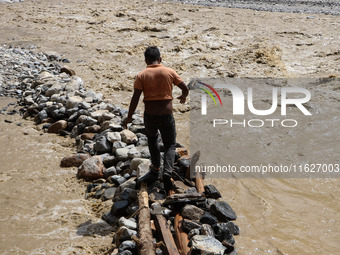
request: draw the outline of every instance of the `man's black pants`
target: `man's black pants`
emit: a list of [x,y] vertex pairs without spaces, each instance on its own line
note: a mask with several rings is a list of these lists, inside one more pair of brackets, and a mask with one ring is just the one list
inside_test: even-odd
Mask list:
[[160,149],[158,141],[158,130],[160,132],[164,146],[164,160],[163,164],[164,170],[164,175],[171,175],[173,168],[175,157],[176,138],[176,134],[175,121],[172,113],[163,115],[151,115],[144,112],[144,124],[146,129],[146,133],[148,140],[148,145],[151,157],[151,161],[154,168],[159,168],[161,164],[161,160]]

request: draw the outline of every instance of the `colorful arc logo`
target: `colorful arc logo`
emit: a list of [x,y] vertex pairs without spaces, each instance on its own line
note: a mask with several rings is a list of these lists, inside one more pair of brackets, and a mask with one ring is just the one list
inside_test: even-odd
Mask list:
[[[220,97],[216,90],[210,85],[200,82],[198,83],[201,84],[209,88],[217,97],[218,98],[221,105],[221,106],[223,105]],[[215,105],[217,104],[215,99],[211,92],[206,89],[202,88],[199,88],[202,90],[208,94],[209,94],[209,95],[213,100]]]
[[188,85],[190,89],[199,89],[205,92],[204,94],[201,94],[201,109],[202,115],[206,115],[207,113],[207,94],[210,96],[216,106],[218,104],[215,98],[216,97],[217,97],[221,106],[223,106],[221,98],[217,91],[216,92],[215,88],[208,84],[202,82],[196,79],[194,80],[192,80],[189,85]]

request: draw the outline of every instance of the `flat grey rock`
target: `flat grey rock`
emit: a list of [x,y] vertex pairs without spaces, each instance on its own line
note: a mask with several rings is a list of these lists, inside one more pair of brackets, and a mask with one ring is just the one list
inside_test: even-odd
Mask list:
[[192,250],[200,252],[200,254],[219,255],[223,255],[226,248],[222,243],[213,237],[212,236],[198,235],[194,235],[189,244],[190,245]]

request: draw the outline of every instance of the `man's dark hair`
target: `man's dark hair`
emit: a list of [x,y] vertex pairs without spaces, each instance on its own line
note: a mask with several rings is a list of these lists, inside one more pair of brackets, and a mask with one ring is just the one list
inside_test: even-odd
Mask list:
[[147,61],[152,62],[156,61],[160,59],[160,52],[158,48],[154,46],[151,46],[147,48],[144,53],[145,59]]

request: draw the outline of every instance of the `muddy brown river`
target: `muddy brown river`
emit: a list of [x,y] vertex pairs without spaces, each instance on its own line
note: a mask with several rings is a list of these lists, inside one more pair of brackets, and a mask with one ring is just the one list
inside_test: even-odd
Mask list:
[[[0,247],[0,254],[99,254],[112,242],[111,227],[96,216],[105,206],[90,202],[84,199],[85,184],[75,179],[76,169],[63,169],[59,167],[61,157],[72,154],[72,140],[48,134],[38,130],[32,121],[25,121],[19,116],[8,116],[0,115],[0,128],[1,132],[0,145],[1,149],[0,186],[0,224],[1,228]],[[14,100],[0,98],[1,108]],[[8,123],[3,121],[13,121]]]
[[[131,94],[134,76],[144,67],[142,54],[147,44],[159,45],[163,55],[164,64],[177,70],[187,83],[194,77],[332,77],[340,75],[339,60],[340,16],[317,14],[275,13],[217,7],[208,7],[149,1],[63,1],[59,0],[33,1],[28,0],[23,3],[0,5],[0,43],[23,46],[31,44],[36,45],[36,51],[55,51],[72,61],[68,64],[84,80],[86,87],[98,91],[126,108]],[[60,159],[74,152],[73,140],[45,133],[28,120],[23,120],[19,115],[9,116],[0,115],[0,254],[104,254],[109,251],[112,238],[112,229],[99,218],[110,206],[111,201],[102,204],[84,198],[86,183],[76,179],[76,169],[59,168]],[[235,238],[238,254],[248,255],[279,254],[319,254],[332,255],[339,254],[340,179],[248,178],[225,178],[221,179],[206,179],[206,183],[214,184],[220,191],[224,200],[231,204],[238,216],[237,222],[242,232]],[[189,146],[189,122],[188,105],[182,106],[175,102],[175,113],[179,142]],[[0,107],[6,106],[13,99],[0,99]],[[244,153],[251,155],[252,151],[250,146]],[[334,99],[334,105],[338,108],[338,101]]]

